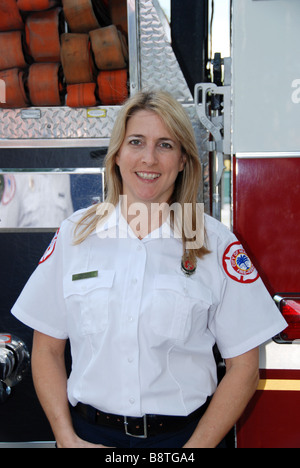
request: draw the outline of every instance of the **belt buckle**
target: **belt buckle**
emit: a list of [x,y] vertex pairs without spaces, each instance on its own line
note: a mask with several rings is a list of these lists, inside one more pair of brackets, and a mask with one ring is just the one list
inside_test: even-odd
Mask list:
[[143,426],[144,434],[140,435],[133,434],[128,431],[128,417],[126,416],[124,416],[124,422],[125,430],[125,434],[136,438],[144,439],[148,437],[147,424],[147,416],[145,415],[142,417],[143,421]]

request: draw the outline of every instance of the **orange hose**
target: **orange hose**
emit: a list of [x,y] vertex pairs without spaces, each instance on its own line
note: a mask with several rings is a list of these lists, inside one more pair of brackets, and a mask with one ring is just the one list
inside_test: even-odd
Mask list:
[[95,81],[96,72],[91,53],[89,38],[88,34],[65,33],[61,37],[61,60],[67,85],[68,84],[89,83]]
[[61,11],[60,7],[55,9],[42,12],[33,13],[27,17],[25,26],[26,34],[26,41],[30,55],[33,57],[35,62],[60,62],[60,23],[61,19],[60,17]]
[[114,70],[112,71],[101,71],[98,75],[97,81],[98,87],[98,93],[100,100],[103,105],[119,105],[123,104],[128,97],[127,74],[127,70]]
[[37,11],[46,10],[55,6],[59,4],[57,0],[17,0],[17,4],[20,10],[25,11]]
[[0,80],[4,81],[5,85],[5,103],[0,103],[0,108],[21,108],[28,107],[29,103],[26,93],[24,84],[25,82],[25,71],[17,68],[6,70],[0,72]]
[[87,33],[92,30],[100,27],[99,23],[94,12],[91,0],[63,0],[63,4],[64,14],[69,27],[71,32],[80,33]]
[[109,0],[112,23],[116,25],[117,28],[127,35],[128,35],[128,30],[127,9],[127,0]]
[[61,78],[62,74],[60,71],[61,65],[57,63],[37,63],[30,66],[29,70],[28,83],[29,94],[32,105],[37,106],[59,106],[62,104],[61,93]]
[[18,68],[25,68],[27,65],[24,57],[23,48],[23,33],[20,31],[13,31],[9,32],[4,32],[0,33],[0,48],[1,52],[0,57],[0,70],[4,70],[17,67]]
[[75,84],[67,86],[67,96],[66,105],[70,107],[89,107],[96,106],[97,102],[95,94],[96,88],[96,83],[83,83],[81,84]]
[[24,29],[24,24],[15,0],[1,0],[0,9],[0,31],[7,31]]
[[124,46],[121,40],[117,30],[116,26],[112,25],[107,27],[102,28],[89,32],[90,36],[92,48],[96,65],[99,70],[112,70],[126,68],[127,64],[124,56],[123,49]]

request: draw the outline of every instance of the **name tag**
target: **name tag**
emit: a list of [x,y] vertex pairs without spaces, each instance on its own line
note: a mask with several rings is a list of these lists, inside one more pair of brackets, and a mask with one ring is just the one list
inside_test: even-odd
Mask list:
[[93,278],[98,277],[98,271],[90,271],[92,272],[88,272],[76,274],[72,275],[72,281],[76,281],[84,279]]

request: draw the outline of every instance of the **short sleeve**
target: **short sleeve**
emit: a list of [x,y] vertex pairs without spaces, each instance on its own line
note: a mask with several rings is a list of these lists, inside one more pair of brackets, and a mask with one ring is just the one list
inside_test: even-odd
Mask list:
[[217,344],[223,358],[232,358],[251,350],[265,342],[287,327],[286,323],[261,279],[251,260],[238,240],[232,235],[230,241],[222,244],[219,250],[219,266],[223,278],[221,299],[209,326],[216,339]]
[[17,301],[11,311],[14,316],[26,325],[40,332],[58,339],[68,339],[66,321],[66,314],[63,293],[63,229],[59,229],[56,233],[49,246],[41,259],[37,268],[29,279]]

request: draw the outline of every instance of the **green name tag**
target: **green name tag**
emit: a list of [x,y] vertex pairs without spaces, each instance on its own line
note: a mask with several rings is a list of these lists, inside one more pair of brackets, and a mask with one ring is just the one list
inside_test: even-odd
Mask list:
[[84,279],[93,278],[98,277],[98,271],[90,271],[92,272],[81,273],[72,275],[72,281],[76,281]]

